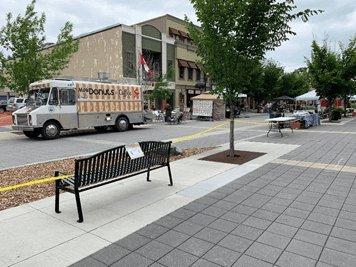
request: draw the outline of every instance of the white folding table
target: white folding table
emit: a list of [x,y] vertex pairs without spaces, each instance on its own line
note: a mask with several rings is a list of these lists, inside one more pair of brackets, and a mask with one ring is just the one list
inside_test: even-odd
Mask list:
[[283,133],[282,133],[281,129],[288,128],[290,128],[294,134],[293,129],[291,126],[291,122],[296,121],[297,119],[293,117],[279,117],[277,118],[266,119],[266,123],[267,121],[269,124],[269,129],[267,133],[267,137],[272,130],[274,130],[278,131],[281,135],[281,137],[283,137]]

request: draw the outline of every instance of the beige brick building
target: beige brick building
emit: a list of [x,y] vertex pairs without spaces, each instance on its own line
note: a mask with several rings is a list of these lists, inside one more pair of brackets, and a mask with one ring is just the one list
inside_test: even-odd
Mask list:
[[[190,98],[198,94],[205,90],[206,84],[205,77],[199,65],[195,47],[188,35],[187,25],[185,21],[168,14],[145,21],[131,26],[120,24],[113,25],[102,29],[78,36],[79,44],[79,51],[73,55],[67,68],[62,71],[59,77],[63,78],[84,79],[94,80],[99,77],[126,83],[143,84],[145,90],[149,92],[152,87],[152,83],[147,81],[147,76],[140,66],[140,56],[142,53],[150,68],[154,70],[154,75],[166,74],[169,68],[174,68],[175,74],[170,83],[169,87],[172,91],[172,98],[168,101],[175,106],[191,106]],[[0,95],[5,95],[8,93],[3,90]]]

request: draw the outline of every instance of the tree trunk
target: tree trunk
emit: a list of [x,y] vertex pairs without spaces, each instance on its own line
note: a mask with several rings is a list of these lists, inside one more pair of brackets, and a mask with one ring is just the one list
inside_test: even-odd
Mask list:
[[230,103],[230,142],[229,157],[234,157],[234,150],[235,152],[234,143],[234,122],[235,104]]
[[344,117],[348,117],[346,116],[347,112],[347,108],[348,100],[347,95],[344,95],[344,100],[343,98],[344,102]]
[[329,121],[332,121],[332,112],[333,108],[334,98],[330,97],[328,97],[328,105],[329,111],[328,109],[329,115],[328,113],[329,119]]

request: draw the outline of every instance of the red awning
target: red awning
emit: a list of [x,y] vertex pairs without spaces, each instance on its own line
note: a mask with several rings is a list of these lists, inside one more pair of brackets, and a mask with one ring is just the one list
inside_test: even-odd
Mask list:
[[188,34],[185,32],[179,30],[179,34],[184,38],[189,38]]
[[169,31],[170,35],[180,35],[179,31],[178,30],[173,28],[169,28]]
[[189,66],[187,61],[186,60],[178,59],[178,63],[179,67],[183,67],[190,68],[190,66]]

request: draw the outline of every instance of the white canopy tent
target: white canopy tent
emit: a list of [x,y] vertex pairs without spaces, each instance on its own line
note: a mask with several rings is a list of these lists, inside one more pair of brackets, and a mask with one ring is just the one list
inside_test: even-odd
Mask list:
[[298,101],[314,101],[319,100],[319,96],[317,94],[315,90],[311,90],[313,91],[310,91],[302,95],[296,97],[295,100]]

